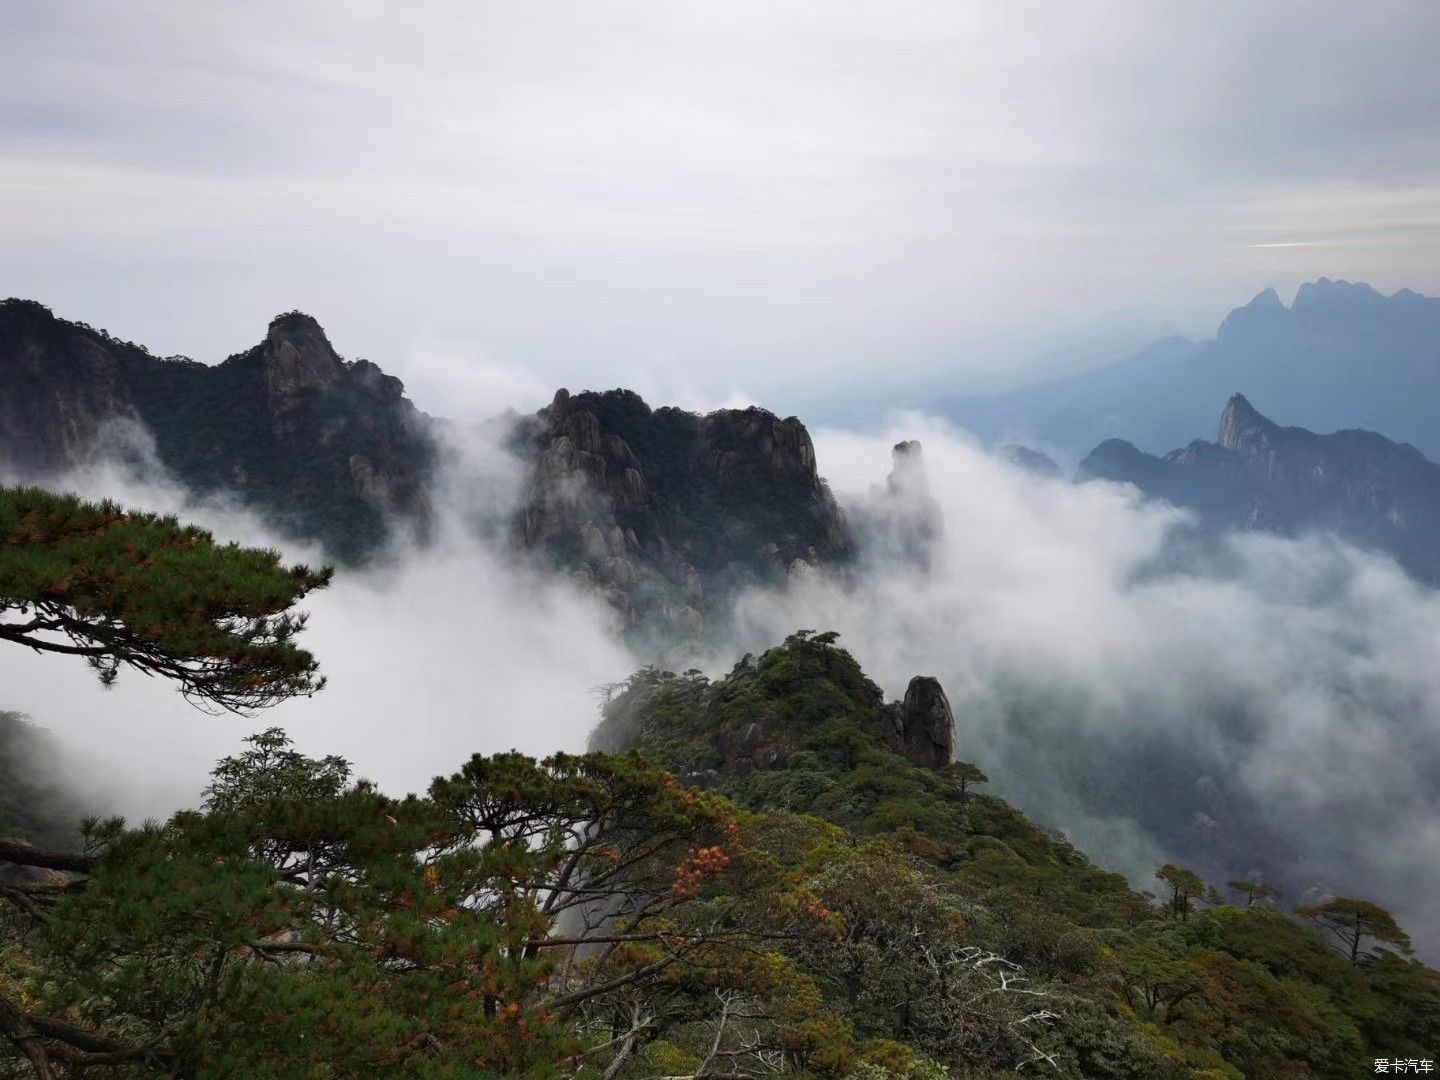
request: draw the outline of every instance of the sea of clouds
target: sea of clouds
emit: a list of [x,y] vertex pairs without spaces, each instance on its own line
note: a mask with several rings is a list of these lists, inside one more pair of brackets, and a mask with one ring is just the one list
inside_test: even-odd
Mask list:
[[[1257,875],[1284,886],[1290,904],[1337,892],[1382,902],[1431,950],[1440,939],[1440,686],[1440,594],[1413,583],[1391,562],[1320,535],[1290,539],[1260,534],[1204,537],[1185,514],[1108,483],[1076,485],[1000,462],[965,434],[927,416],[909,415],[879,432],[821,431],[814,436],[821,468],[866,541],[858,570],[842,576],[812,570],[743,595],[708,666],[722,674],[742,652],[763,649],[798,628],[833,629],[892,698],[918,673],[938,676],[956,709],[958,752],[991,775],[990,788],[1141,886],[1161,861],[1187,861],[1222,885],[1226,876]],[[609,609],[568,580],[516,562],[505,524],[519,494],[519,468],[492,426],[453,432],[451,463],[436,504],[449,508],[426,547],[397,534],[393,549],[367,569],[348,571],[303,603],[312,616],[303,643],[317,654],[330,684],[316,697],[286,702],[257,717],[211,716],[188,705],[168,685],[128,671],[107,691],[73,658],[0,649],[1,704],[57,734],[94,807],[144,818],[195,803],[214,761],[260,727],[282,725],[305,753],[339,753],[391,792],[415,791],[477,752],[580,750],[596,716],[596,687],[622,678],[646,660],[623,644]],[[281,538],[235,503],[191,498],[157,464],[139,433],[118,432],[124,450],[64,478],[65,488],[199,521],[222,538],[278,547],[292,560],[318,562],[319,553]],[[885,491],[892,443],[921,438],[929,493]],[[880,525],[937,506],[944,526],[924,561]]]

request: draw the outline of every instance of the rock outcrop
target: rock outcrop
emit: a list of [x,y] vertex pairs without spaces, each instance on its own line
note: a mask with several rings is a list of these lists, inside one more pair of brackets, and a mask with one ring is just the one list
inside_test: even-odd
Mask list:
[[[68,788],[62,781],[66,764],[61,744],[48,732],[31,724],[20,714],[0,709],[0,837],[14,837],[47,847],[72,850],[80,845],[79,824],[93,807],[83,795],[83,785]],[[0,862],[0,880],[4,880],[7,872],[4,862]]]
[[915,676],[909,683],[903,701],[885,706],[885,716],[887,721],[886,740],[891,749],[923,767],[939,769],[955,761],[955,721],[948,698],[938,680],[930,676]]
[[892,467],[884,485],[872,486],[869,500],[858,509],[856,526],[863,539],[863,548],[886,560],[898,560],[927,569],[933,562],[936,548],[944,534],[944,514],[939,502],[931,495],[923,455],[922,444],[917,440],[906,440],[892,447]]
[[818,471],[810,436],[798,418],[780,418],[764,409],[720,410],[703,416],[673,408],[653,409],[631,390],[571,394],[561,389],[550,405],[520,429],[519,448],[534,463],[516,529],[520,543],[603,593],[633,629],[653,628],[667,637],[695,635],[722,604],[749,583],[780,581],[797,566],[844,562],[854,545],[843,515]]
[[892,449],[892,469],[887,478],[886,486],[888,494],[898,499],[929,498],[929,487],[922,456],[923,446],[919,440],[907,440],[896,444]]
[[1397,444],[1372,431],[1346,430],[1323,436],[1297,427],[1282,427],[1259,413],[1243,395],[1231,396],[1222,413],[1215,443],[1199,440],[1162,457],[1146,454],[1124,440],[1110,440],[1096,448],[1079,466],[1077,479],[1102,479],[1132,483],[1146,494],[1194,509],[1207,527],[1258,529],[1287,534],[1326,529],[1357,545],[1388,553],[1422,582],[1440,582],[1440,466],[1428,461],[1412,445]]
[[162,359],[83,324],[56,319],[48,309],[32,301],[0,301],[0,468],[13,477],[42,480],[84,462],[100,448],[117,424],[143,427],[162,466],[195,493],[231,492],[290,535],[323,543],[334,558],[359,560],[383,543],[392,516],[422,522],[428,510],[427,485],[435,455],[430,422],[404,396],[402,383],[367,361],[344,362],[314,319],[296,311],[275,318],[260,344],[213,367],[180,357]]

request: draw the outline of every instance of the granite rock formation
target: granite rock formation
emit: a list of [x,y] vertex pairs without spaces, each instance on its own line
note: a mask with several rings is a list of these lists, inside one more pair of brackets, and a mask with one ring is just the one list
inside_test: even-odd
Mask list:
[[936,549],[944,534],[944,515],[940,504],[931,494],[920,440],[906,440],[892,447],[892,468],[884,484],[872,486],[869,500],[858,508],[856,527],[863,539],[862,547],[883,559],[897,559],[922,569],[930,567],[934,560]]
[[838,563],[850,558],[854,545],[845,519],[818,470],[809,434],[798,418],[780,418],[763,409],[721,410],[703,416],[673,408],[653,409],[631,390],[571,394],[561,389],[548,407],[520,428],[517,438],[521,456],[533,462],[516,528],[520,544],[572,572],[581,582],[602,592],[632,628],[655,627],[670,637],[697,634],[720,605],[746,585],[779,581],[799,567]]
[[938,769],[955,762],[955,721],[948,698],[938,680],[930,676],[915,676],[909,683],[903,701],[885,706],[885,716],[888,722],[886,740],[891,749],[921,766]]
[[261,343],[212,367],[182,357],[162,358],[85,325],[60,320],[39,303],[14,299],[0,302],[0,467],[9,477],[43,480],[84,462],[105,446],[107,435],[126,426],[142,428],[162,466],[194,493],[231,492],[289,535],[321,542],[335,558],[360,559],[384,542],[392,515],[422,522],[428,509],[427,482],[436,456],[430,422],[404,396],[402,383],[366,360],[344,362],[314,319],[296,311],[273,319]]
[[[415,410],[401,383],[367,360],[346,361],[336,352],[318,321],[297,311],[276,317],[258,345],[212,366],[181,357],[163,358],[80,323],[66,322],[33,300],[0,302],[0,478],[46,483],[95,458],[138,449],[137,463],[161,468],[198,496],[223,492],[259,513],[282,534],[319,544],[337,562],[362,562],[381,549],[399,523],[423,539],[436,506],[443,422]],[[568,394],[564,389],[538,415],[513,422],[511,441],[526,477],[511,533],[518,549],[568,573],[609,600],[634,638],[650,635],[659,644],[694,638],[749,584],[780,582],[802,568],[846,563],[856,547],[844,517],[819,473],[810,436],[801,422],[754,407],[699,415],[673,408],[653,409],[632,391]],[[445,489],[455,495],[466,465],[448,459]]]

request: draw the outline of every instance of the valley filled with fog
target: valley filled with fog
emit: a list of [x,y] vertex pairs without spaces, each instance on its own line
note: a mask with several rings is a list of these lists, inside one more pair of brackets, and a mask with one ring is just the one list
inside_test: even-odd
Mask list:
[[[1221,875],[1280,882],[1296,902],[1361,891],[1389,905],[1423,944],[1440,935],[1428,898],[1440,884],[1440,866],[1413,853],[1432,849],[1440,832],[1436,731],[1440,729],[1440,594],[1411,581],[1394,563],[1324,535],[1199,534],[1193,516],[1111,483],[1076,484],[1005,463],[946,422],[912,413],[875,432],[817,430],[816,455],[861,543],[854,567],[793,567],[785,585],[750,587],[704,640],[658,659],[723,675],[745,652],[761,652],[798,628],[832,629],[892,697],[917,673],[938,676],[955,706],[957,753],[988,771],[996,791],[1144,888],[1154,866],[1174,858]],[[195,802],[214,761],[259,727],[280,724],[308,754],[340,754],[390,792],[416,791],[476,752],[581,750],[597,717],[599,688],[658,658],[626,640],[612,610],[592,591],[517,555],[505,527],[522,485],[522,464],[502,444],[503,425],[483,426],[448,445],[438,505],[452,508],[423,544],[397,521],[389,547],[368,567],[341,569],[332,587],[311,597],[308,641],[330,683],[316,697],[289,701],[252,719],[194,709],[165,685],[131,671],[106,690],[61,659],[8,648],[0,656],[8,704],[59,736],[66,752],[58,771],[97,810],[158,817]],[[66,476],[62,486],[92,497],[118,497],[129,507],[180,513],[228,540],[280,548],[291,560],[320,561],[320,551],[281,537],[232,500],[191,498],[167,475],[140,431],[117,429],[124,451]],[[923,446],[918,479],[887,490],[892,444],[917,437]],[[932,534],[917,554],[906,524],[930,516]]]

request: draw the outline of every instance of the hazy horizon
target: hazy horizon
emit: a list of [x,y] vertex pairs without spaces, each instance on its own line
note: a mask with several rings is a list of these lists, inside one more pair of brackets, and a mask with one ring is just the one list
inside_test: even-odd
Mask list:
[[325,2],[215,9],[89,2],[17,5],[0,14],[5,146],[0,152],[0,295],[21,295],[155,349],[212,362],[252,344],[271,315],[294,307],[314,313],[346,355],[365,355],[405,378],[426,408],[426,381],[481,400],[621,381],[680,404],[795,400],[815,385],[919,378],[958,391],[1101,361],[1170,333],[1207,337],[1225,314],[1260,291],[1327,276],[1440,293],[1440,74],[1428,60],[1440,10],[1398,1],[1360,9],[1337,3],[1198,10],[1177,4],[1010,5],[989,11],[903,2],[876,19],[863,5],[497,4],[457,11],[425,3],[392,20],[383,7]]

